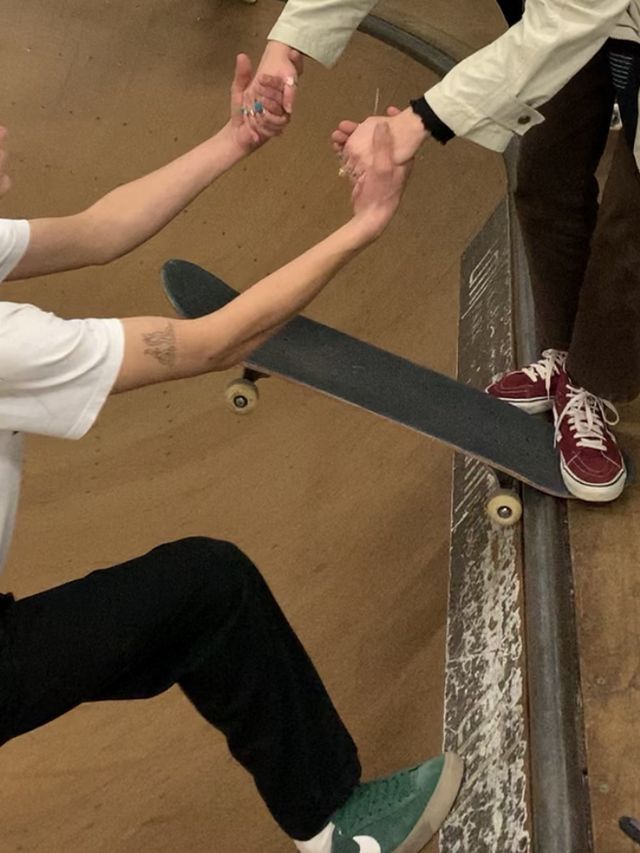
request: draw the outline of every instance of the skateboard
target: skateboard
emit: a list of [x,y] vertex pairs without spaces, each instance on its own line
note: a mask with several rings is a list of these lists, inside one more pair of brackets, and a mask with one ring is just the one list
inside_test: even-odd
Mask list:
[[[436,440],[480,461],[492,472],[495,486],[487,498],[486,511],[492,521],[501,526],[511,526],[521,518],[522,506],[518,493],[509,486],[511,478],[524,482],[538,490],[562,499],[572,498],[562,479],[554,443],[554,427],[544,416],[534,416],[446,376],[303,316],[297,316],[246,359],[242,378],[235,379],[227,386],[225,394],[227,405],[237,414],[246,414],[254,409],[259,399],[256,381],[269,376],[277,376],[365,410]],[[214,275],[187,261],[171,260],[163,266],[162,277],[165,292],[179,317],[193,318],[212,313],[234,299],[238,293]]]

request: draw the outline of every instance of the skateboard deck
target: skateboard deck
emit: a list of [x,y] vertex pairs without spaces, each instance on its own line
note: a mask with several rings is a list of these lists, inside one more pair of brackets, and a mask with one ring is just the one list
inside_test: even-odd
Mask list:
[[[303,316],[297,316],[243,362],[250,375],[271,375],[283,378],[363,409],[441,442],[466,455],[474,457],[489,467],[556,497],[572,498],[562,479],[554,443],[554,427],[545,417],[531,415],[446,376]],[[214,275],[187,261],[171,260],[164,265],[162,273],[164,290],[177,313],[184,318],[198,317],[220,309],[239,294]]]

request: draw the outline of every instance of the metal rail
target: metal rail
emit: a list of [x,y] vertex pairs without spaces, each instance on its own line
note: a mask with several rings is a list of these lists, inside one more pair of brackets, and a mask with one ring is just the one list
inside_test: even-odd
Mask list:
[[[588,784],[573,576],[566,502],[545,496],[528,487],[523,487],[523,555],[530,720],[532,813],[534,849],[538,853],[587,853],[593,849],[591,833],[591,813]],[[514,296],[514,323],[518,360],[526,364],[538,357],[533,304],[528,269],[514,202],[518,148],[517,141],[506,152]]]

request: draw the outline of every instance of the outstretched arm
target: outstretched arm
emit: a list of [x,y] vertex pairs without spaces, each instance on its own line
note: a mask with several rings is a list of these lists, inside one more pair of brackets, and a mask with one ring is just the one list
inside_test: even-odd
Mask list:
[[[252,77],[251,65],[248,57],[241,55],[237,58],[235,74],[231,90],[231,117],[225,126],[211,138],[167,165],[137,180],[117,188],[80,213],[65,217],[32,220],[29,246],[22,260],[10,275],[13,280],[109,262],[129,252],[157,233],[218,177],[266,141],[267,136],[246,127],[241,112],[243,94]],[[283,83],[266,80],[266,100],[276,110],[282,97]]]
[[[413,157],[422,143],[431,135],[443,142],[454,135],[462,136],[492,150],[503,151],[514,136],[523,134],[544,119],[537,109],[555,94],[591,59],[614,30],[628,6],[628,0],[571,0],[527,0],[522,19],[496,40],[459,63],[443,79],[405,109],[389,119],[398,159]],[[333,136],[334,145],[342,154],[345,167],[356,174],[367,168],[371,160],[371,141],[378,118],[372,117],[361,123],[343,122]]]
[[408,169],[394,165],[391,136],[384,124],[376,132],[374,143],[374,162],[367,176],[356,184],[353,193],[354,215],[346,224],[320,243],[281,269],[257,283],[219,311],[197,320],[178,320],[154,317],[124,319],[125,357],[114,391],[122,391],[153,383],[225,369],[242,360],[308,304],[325,286],[336,272],[380,235],[398,207]]

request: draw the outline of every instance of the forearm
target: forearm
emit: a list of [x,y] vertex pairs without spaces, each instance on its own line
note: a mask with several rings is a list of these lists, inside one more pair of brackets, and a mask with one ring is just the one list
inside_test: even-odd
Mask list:
[[489,45],[458,64],[444,79],[425,94],[426,100],[439,119],[457,135],[468,138],[486,147],[499,151],[504,149],[514,134],[522,134],[543,120],[536,108],[550,99],[597,52],[628,5],[628,0],[574,0],[570,4],[557,0],[528,0],[522,20]]
[[99,200],[84,213],[90,225],[88,230],[92,237],[92,250],[108,260],[120,257],[138,246],[157,233],[217,178],[241,159],[243,155],[225,127],[215,136],[163,167],[139,179],[115,189]]
[[114,391],[124,391],[143,385],[225,369],[241,361],[299,312],[323,289],[336,272],[340,269],[375,237],[375,228],[361,218],[356,217],[329,237],[281,269],[258,282],[219,311],[196,320],[172,321],[161,318],[134,318],[124,320],[126,345],[124,365]]
[[227,126],[218,134],[167,165],[139,179],[115,189],[81,213],[65,217],[32,220],[30,242],[24,258],[11,274],[13,280],[59,271],[106,263],[127,253],[158,232],[211,183],[240,159],[244,154],[234,143]]
[[[262,335],[267,335],[301,311],[326,285],[331,278],[357,254],[370,241],[369,232],[357,218],[351,221],[302,255],[254,285],[217,313],[217,320],[229,330],[229,337],[224,346],[233,349]],[[208,318],[202,318],[199,322],[203,325],[200,333],[206,337]]]
[[269,39],[287,44],[328,67],[332,66],[338,60],[361,21],[373,7],[378,0],[297,0],[288,0],[284,10],[269,35]]

